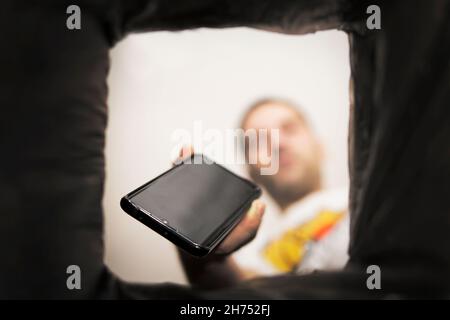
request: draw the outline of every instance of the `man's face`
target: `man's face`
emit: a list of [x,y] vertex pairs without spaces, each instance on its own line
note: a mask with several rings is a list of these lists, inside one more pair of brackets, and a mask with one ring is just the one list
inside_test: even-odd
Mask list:
[[266,150],[275,150],[270,156],[273,162],[274,157],[279,156],[279,171],[272,175],[260,175],[261,168],[269,164],[264,164],[259,161],[255,164],[249,164],[249,170],[252,177],[256,182],[262,184],[275,199],[276,201],[285,202],[292,202],[297,200],[308,193],[317,189],[320,185],[320,170],[322,153],[320,144],[302,117],[290,106],[280,103],[273,102],[265,104],[252,111],[244,123],[244,130],[253,129],[259,130],[264,129],[268,130],[268,137],[272,129],[279,129],[279,142],[268,139],[270,146],[266,149],[262,150],[260,146],[247,148],[247,156],[252,156],[258,159],[262,158],[262,152],[267,154]]

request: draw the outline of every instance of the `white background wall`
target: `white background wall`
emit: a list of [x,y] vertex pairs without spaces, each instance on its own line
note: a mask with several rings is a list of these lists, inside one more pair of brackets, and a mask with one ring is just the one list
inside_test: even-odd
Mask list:
[[[201,120],[203,127],[224,130],[235,127],[248,104],[261,97],[272,96],[288,98],[301,106],[325,144],[327,159],[325,166],[325,184],[329,187],[346,187],[348,183],[347,174],[347,144],[349,60],[347,36],[342,32],[330,31],[304,36],[292,36],[238,28],[225,30],[200,30],[175,33],[162,32],[130,36],[112,51],[112,67],[110,75],[109,120],[106,151],[107,175],[104,203],[106,225],[105,230],[106,262],[121,278],[132,281],[159,282],[168,281],[186,283],[177,261],[175,251],[170,243],[125,214],[119,207],[119,201],[122,196],[170,167],[171,153],[174,144],[170,137],[174,130],[182,128],[192,131],[194,121]],[[227,166],[239,173],[245,173],[241,166]]]

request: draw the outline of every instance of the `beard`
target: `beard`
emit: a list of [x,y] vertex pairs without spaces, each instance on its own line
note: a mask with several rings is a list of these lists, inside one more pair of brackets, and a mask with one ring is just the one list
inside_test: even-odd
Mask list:
[[293,172],[293,179],[283,179],[280,173],[273,175],[260,175],[259,170],[253,167],[250,168],[250,175],[254,182],[263,186],[279,206],[283,209],[287,207],[291,204],[301,199],[311,193],[320,189],[321,183],[321,175],[320,168],[314,164],[305,169]]

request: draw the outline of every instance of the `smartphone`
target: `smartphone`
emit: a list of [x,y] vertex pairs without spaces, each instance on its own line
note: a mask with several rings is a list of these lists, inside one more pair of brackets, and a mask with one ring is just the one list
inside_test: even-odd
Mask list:
[[120,202],[122,209],[128,214],[167,239],[185,251],[197,257],[206,256],[216,247],[239,222],[254,200],[261,195],[261,189],[252,182],[237,175],[211,160],[203,155],[195,154],[123,197]]

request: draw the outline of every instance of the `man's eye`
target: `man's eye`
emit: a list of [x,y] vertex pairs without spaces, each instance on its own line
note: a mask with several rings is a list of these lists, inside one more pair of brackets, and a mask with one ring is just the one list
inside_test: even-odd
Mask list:
[[287,133],[292,133],[297,132],[299,128],[298,125],[294,124],[288,124],[284,126],[283,125],[283,130]]

